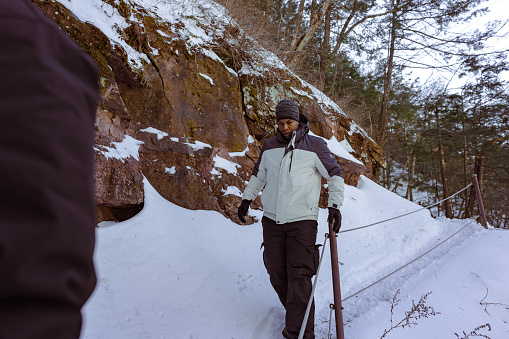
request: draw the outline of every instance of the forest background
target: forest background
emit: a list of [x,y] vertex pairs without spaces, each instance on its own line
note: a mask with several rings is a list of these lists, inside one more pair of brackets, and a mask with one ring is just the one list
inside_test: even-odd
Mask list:
[[[386,165],[377,170],[376,179],[382,186],[422,205],[429,205],[448,197],[471,183],[473,174],[477,175],[483,196],[488,222],[495,227],[509,228],[509,114],[508,103],[509,99],[507,49],[503,46],[508,30],[509,20],[490,20],[490,9],[495,0],[215,0],[225,7],[247,34],[281,58],[293,72],[328,95],[383,148]],[[465,218],[478,215],[473,186],[431,210],[434,216],[443,215],[450,218]]]

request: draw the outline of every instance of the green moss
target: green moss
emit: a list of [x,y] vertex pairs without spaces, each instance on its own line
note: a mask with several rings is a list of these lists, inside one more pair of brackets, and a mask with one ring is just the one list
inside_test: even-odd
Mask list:
[[104,77],[100,77],[100,81],[101,87],[107,87],[107,86],[109,83],[108,79]]
[[228,150],[231,152],[241,152],[245,150],[247,144],[239,141],[238,143],[229,144],[228,146]]
[[276,103],[280,101],[281,99],[281,93],[283,93],[283,89],[276,85],[274,86],[266,87],[265,90],[269,97],[272,102]]
[[244,98],[244,102],[247,104],[249,104],[251,102],[256,102],[257,100],[258,95],[257,92],[256,87],[253,86],[248,84],[244,84],[242,88]]

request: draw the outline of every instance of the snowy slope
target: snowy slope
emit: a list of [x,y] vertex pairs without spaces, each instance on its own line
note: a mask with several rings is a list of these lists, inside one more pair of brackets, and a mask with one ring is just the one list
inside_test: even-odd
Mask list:
[[[260,247],[262,239],[261,224],[238,226],[216,212],[185,210],[163,199],[146,181],[145,208],[132,219],[119,223],[102,222],[97,230],[96,264],[98,272],[98,286],[84,309],[85,320],[82,337],[94,339],[189,338],[282,338],[281,331],[284,325],[284,311],[271,287],[263,265]],[[410,299],[419,299],[421,294],[432,291],[428,303],[442,314],[419,321],[419,326],[393,330],[386,338],[455,338],[454,333],[469,332],[479,325],[490,323],[493,331],[487,333],[494,339],[508,338],[509,310],[503,305],[489,305],[486,312],[479,303],[485,294],[485,284],[489,290],[488,302],[509,304],[505,283],[509,275],[506,268],[507,251],[503,246],[509,238],[509,232],[485,229],[473,222],[455,237],[418,261],[344,303],[345,331],[347,338],[380,338],[390,321],[389,304],[383,300],[391,297],[401,288],[399,313],[409,310]],[[467,224],[465,220],[434,219],[424,210],[400,219],[360,230],[340,234],[338,243],[343,299],[349,296],[409,262]],[[421,208],[382,188],[365,177],[361,177],[358,187],[346,186],[342,231]],[[316,338],[326,338],[332,292],[329,250],[327,246],[316,292]],[[326,228],[326,210],[320,213],[318,242],[322,243]],[[250,210],[250,214],[260,216],[262,212]]]
[[[456,338],[455,333],[463,338],[478,326],[490,324],[491,332],[487,327],[476,332],[494,339],[509,338],[509,292],[507,288],[508,275],[507,262],[507,245],[509,238],[509,231],[493,229],[476,234],[460,246],[453,248],[427,268],[414,274],[408,281],[401,285],[400,305],[396,309],[394,319],[398,321],[404,318],[403,313],[411,308],[411,300],[418,300],[422,294],[431,292],[426,303],[441,314],[430,318],[417,320],[418,325],[410,328],[396,329],[386,337],[396,339],[419,338]],[[354,338],[379,338],[385,329],[389,329],[390,303],[384,301],[349,324],[347,332],[355,333]]]

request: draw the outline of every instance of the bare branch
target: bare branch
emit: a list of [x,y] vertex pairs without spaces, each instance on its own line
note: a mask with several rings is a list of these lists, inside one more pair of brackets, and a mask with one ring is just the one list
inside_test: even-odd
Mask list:
[[331,4],[331,0],[326,0],[323,5],[322,9],[319,15],[315,14],[311,19],[311,22],[308,30],[301,38],[297,40],[295,45],[292,46],[291,53],[287,59],[290,68],[294,68],[296,65],[296,63],[298,52],[302,51],[307,44],[314,35],[317,30],[322,22],[325,16],[327,10]]
[[403,328],[418,325],[417,320],[440,314],[440,313],[435,311],[433,307],[426,305],[427,298],[431,293],[431,291],[421,296],[420,300],[416,304],[412,299],[412,306],[410,310],[405,312],[405,317],[396,324],[394,324],[393,317],[395,308],[401,300],[397,298],[401,290],[398,289],[392,299],[388,300],[391,304],[391,317],[390,315],[391,328],[385,329],[383,334],[379,339],[385,338],[387,334],[397,328]]

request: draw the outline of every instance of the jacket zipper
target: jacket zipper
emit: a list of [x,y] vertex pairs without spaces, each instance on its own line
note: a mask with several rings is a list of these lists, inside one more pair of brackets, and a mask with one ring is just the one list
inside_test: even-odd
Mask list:
[[292,163],[293,159],[294,150],[292,150],[291,153],[291,158],[289,168],[289,172],[291,172]]
[[[292,147],[291,151],[290,149],[291,155],[291,156],[289,168],[289,172],[291,172],[291,169],[293,160],[293,156],[295,148],[294,146],[295,144],[296,131],[292,132],[292,136],[290,141],[288,145],[288,148]],[[293,146],[292,144],[293,141]]]

